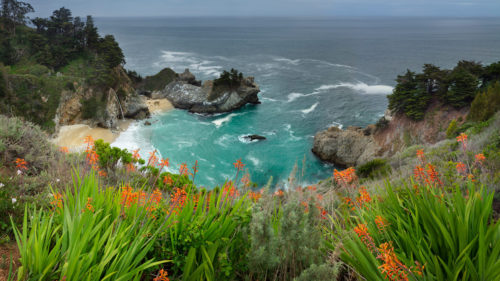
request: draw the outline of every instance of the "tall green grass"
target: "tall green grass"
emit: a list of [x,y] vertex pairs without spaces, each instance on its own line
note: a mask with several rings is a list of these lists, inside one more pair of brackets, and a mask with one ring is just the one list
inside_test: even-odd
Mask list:
[[18,270],[18,280],[139,280],[145,270],[166,262],[145,258],[155,241],[160,230],[155,228],[154,221],[149,219],[146,212],[135,212],[135,216],[123,216],[119,193],[110,188],[104,190],[100,189],[95,175],[91,174],[83,179],[76,176],[73,190],[67,189],[62,200],[62,206],[56,207],[52,210],[46,210],[26,207],[22,229],[15,228],[15,236],[19,248],[21,265]]
[[[410,269],[417,261],[425,266],[423,275],[409,273],[410,279],[423,280],[500,280],[500,222],[493,219],[492,212],[493,193],[484,187],[470,182],[466,194],[457,187],[447,193],[436,187],[415,185],[411,188],[399,187],[397,193],[391,184],[387,183],[385,187],[387,192],[381,199],[373,203],[367,208],[355,211],[339,222],[333,235],[337,239],[335,245],[342,249],[341,258],[367,280],[385,280],[379,269],[381,262],[376,258],[377,254],[370,251],[351,229],[357,224],[365,224],[376,246],[386,242],[391,242],[400,260]],[[387,220],[388,226],[385,230],[379,230],[375,222],[376,216],[380,216]]]

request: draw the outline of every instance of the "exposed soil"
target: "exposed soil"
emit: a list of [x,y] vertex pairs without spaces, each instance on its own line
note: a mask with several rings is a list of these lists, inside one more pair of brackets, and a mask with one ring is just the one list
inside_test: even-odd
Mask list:
[[12,266],[13,264],[12,272],[15,272],[20,265],[19,260],[20,257],[19,254],[17,246],[15,242],[11,242],[11,243],[4,244],[0,244],[0,281],[6,281],[8,277],[10,263],[12,257]]

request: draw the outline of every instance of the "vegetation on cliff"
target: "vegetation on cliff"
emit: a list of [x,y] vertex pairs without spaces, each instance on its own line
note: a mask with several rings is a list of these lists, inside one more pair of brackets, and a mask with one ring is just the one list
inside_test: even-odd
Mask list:
[[397,84],[392,95],[388,96],[389,104],[389,108],[392,112],[404,114],[414,120],[419,120],[423,119],[424,115],[430,104],[434,100],[438,100],[445,105],[450,105],[456,108],[469,106],[478,92],[483,91],[500,79],[500,62],[485,66],[473,61],[460,61],[453,69],[449,70],[440,68],[431,64],[425,64],[422,73],[416,73],[409,70],[404,74],[397,77]]
[[[77,88],[93,89],[92,94],[87,96],[82,102],[93,105],[97,105],[97,109],[106,107],[108,90],[113,88],[119,95],[120,102],[123,102],[130,93],[123,89],[129,86],[122,86],[130,82],[123,81],[119,70],[124,62],[124,56],[120,47],[112,35],[100,36],[91,16],[87,16],[86,21],[78,17],[73,17],[70,10],[63,7],[56,11],[48,18],[40,18],[28,19],[26,15],[33,11],[30,4],[14,0],[3,0],[0,23],[0,112],[8,115],[22,117],[41,126],[45,130],[52,132],[56,126],[54,122],[58,108],[65,93],[75,92]],[[103,110],[83,110],[85,119],[102,119],[97,115],[103,115]]]

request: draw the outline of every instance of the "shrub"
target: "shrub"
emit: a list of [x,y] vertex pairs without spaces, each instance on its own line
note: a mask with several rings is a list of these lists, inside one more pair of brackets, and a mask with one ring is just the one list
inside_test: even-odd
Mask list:
[[322,264],[320,265],[312,264],[308,269],[304,270],[300,276],[293,280],[298,281],[333,281],[337,280],[337,276],[339,270],[337,265],[333,266],[328,264]]
[[306,269],[314,264],[318,264],[324,260],[326,253],[322,251],[323,241],[319,230],[320,216],[314,202],[299,202],[297,198],[288,198],[286,202],[280,202],[281,198],[265,196],[254,206],[250,226],[250,249],[247,256],[249,273],[253,280],[290,280],[298,276]]
[[449,125],[446,131],[446,137],[449,139],[453,138],[457,135],[458,131],[458,129],[457,120],[452,120],[449,124]]
[[103,101],[95,96],[93,96],[88,99],[82,101],[82,118],[87,119],[99,120],[103,118],[104,118],[106,105]]
[[361,165],[356,168],[357,174],[360,178],[368,178],[373,179],[379,177],[384,177],[388,175],[391,170],[391,166],[388,164],[386,159],[374,159],[362,165]]
[[478,93],[472,102],[470,112],[467,118],[472,121],[485,121],[492,117],[494,113],[500,110],[500,82],[497,82],[490,86],[486,89]]

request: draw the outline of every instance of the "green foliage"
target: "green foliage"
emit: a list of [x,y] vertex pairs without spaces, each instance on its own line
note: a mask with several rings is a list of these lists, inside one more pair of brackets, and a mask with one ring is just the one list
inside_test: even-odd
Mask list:
[[423,72],[417,74],[409,70],[403,75],[399,75],[396,80],[397,84],[392,94],[387,96],[389,103],[388,108],[396,113],[404,114],[414,120],[422,120],[430,104],[434,100],[439,100],[446,105],[450,105],[456,108],[460,108],[468,106],[473,101],[481,81],[483,86],[493,83],[498,80],[500,76],[499,63],[495,63],[485,67],[478,63],[471,61],[459,61],[453,70],[442,70],[434,65],[428,64],[424,65]]
[[357,167],[356,170],[358,177],[363,178],[368,178],[372,179],[381,177],[385,177],[389,174],[391,170],[391,166],[388,164],[386,159],[382,159],[378,158],[379,159],[374,159],[364,164]]
[[338,265],[333,266],[328,264],[322,264],[320,265],[312,264],[308,269],[304,270],[300,276],[293,280],[298,281],[333,281],[337,280],[338,271],[339,271]]
[[295,198],[288,198],[286,202],[280,202],[279,198],[266,196],[260,199],[253,209],[250,227],[250,249],[247,255],[249,271],[254,280],[290,280],[300,275],[302,271],[314,264],[318,264],[324,260],[326,254],[321,250],[323,240],[319,231],[319,215],[314,203],[308,203],[309,212],[305,212],[304,206]]
[[122,51],[115,39],[113,35],[107,35],[99,41],[99,47],[98,51],[99,55],[103,58],[109,68],[113,68],[120,65],[124,64],[125,62],[124,56]]
[[456,121],[455,119],[451,121],[446,131],[446,137],[450,139],[453,138],[457,135],[458,131],[457,119]]
[[452,72],[449,77],[450,81],[450,85],[449,89],[443,98],[445,103],[451,105],[456,108],[459,108],[467,106],[472,102],[475,96],[479,83],[478,77],[472,73],[463,68],[457,66]]
[[173,81],[177,78],[177,73],[175,73],[172,69],[168,68],[164,68],[158,73],[152,76],[148,76],[144,78],[140,84],[137,87],[148,91],[156,91],[164,89],[166,85],[167,85]]
[[423,119],[425,111],[427,108],[430,101],[430,96],[427,90],[422,88],[417,79],[414,72],[407,70],[406,75],[398,76],[397,80],[397,84],[392,94],[387,96],[389,103],[388,108],[395,113],[403,113],[410,118],[415,120],[419,120]]
[[99,156],[99,167],[108,171],[112,171],[116,169],[119,163],[126,164],[133,162],[132,155],[126,149],[122,149],[115,147],[111,147],[110,144],[105,142],[101,139],[94,141],[94,148],[96,152]]
[[233,90],[239,87],[240,84],[243,79],[243,74],[237,70],[232,68],[229,72],[225,70],[221,73],[219,78],[215,79],[213,82],[213,88],[211,96],[207,99],[211,100],[215,99],[219,93],[229,90]]
[[83,179],[76,175],[73,189],[67,189],[61,200],[55,199],[55,210],[39,210],[26,207],[22,228],[15,231],[21,257],[21,265],[18,270],[18,280],[140,280],[143,271],[165,262],[146,259],[146,255],[152,247],[161,228],[154,228],[154,221],[149,219],[147,212],[128,212],[123,218],[120,204],[121,196],[112,189],[101,190],[93,174]]
[[479,91],[472,103],[468,119],[474,121],[485,121],[492,117],[494,113],[500,110],[500,82],[497,82],[491,85],[484,90]]
[[85,100],[82,101],[82,117],[85,119],[91,119],[98,120],[104,118],[105,114],[106,104],[102,99],[95,96],[91,96],[89,99]]

